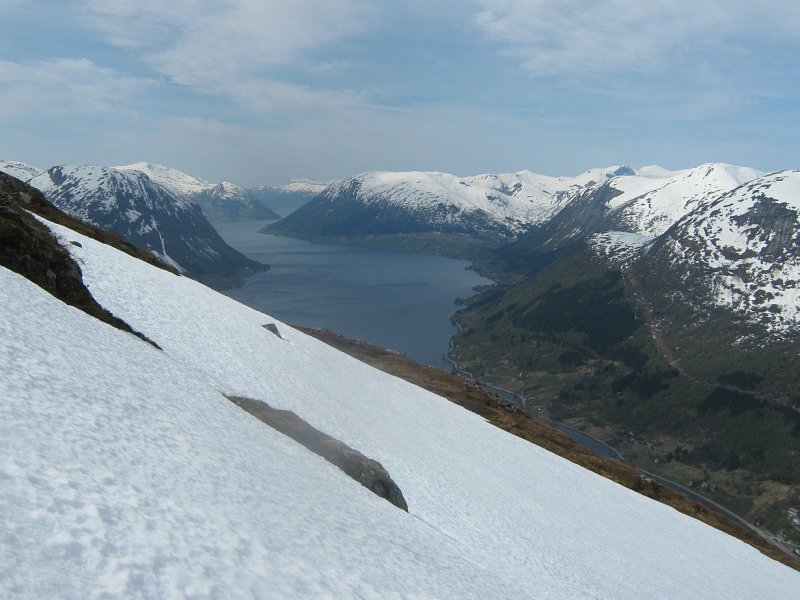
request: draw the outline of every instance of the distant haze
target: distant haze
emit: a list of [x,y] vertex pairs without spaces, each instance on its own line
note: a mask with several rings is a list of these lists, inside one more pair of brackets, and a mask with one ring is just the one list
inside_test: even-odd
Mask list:
[[366,170],[432,170],[464,175],[527,169],[550,175],[574,175],[594,166],[657,164],[673,170],[707,162],[725,162],[770,171],[800,166],[796,133],[800,128],[800,4],[790,1],[686,0],[652,3],[612,0],[589,3],[551,0],[391,1],[387,0],[233,0],[229,1],[83,0],[68,3],[0,0],[0,159],[19,160],[44,168],[57,164],[126,164],[142,160],[169,165],[210,181],[230,180],[245,186],[287,183],[295,178],[340,179]]

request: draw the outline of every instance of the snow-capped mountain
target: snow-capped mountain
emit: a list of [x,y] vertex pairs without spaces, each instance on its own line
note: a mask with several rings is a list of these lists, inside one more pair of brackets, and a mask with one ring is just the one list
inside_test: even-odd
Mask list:
[[[297,193],[318,194],[324,191],[333,181],[324,182],[308,180],[297,180],[280,186],[276,186],[272,189],[287,193]],[[262,186],[256,189],[263,189],[269,186]]]
[[724,307],[748,322],[756,323],[779,337],[800,334],[800,288],[800,171],[782,171],[754,179],[728,192],[709,196],[653,243],[652,247],[643,258],[641,269],[659,272],[672,291],[695,303]]
[[764,174],[752,168],[735,166],[721,163],[699,165],[695,168],[677,172],[654,171],[658,176],[640,176],[653,171],[641,170],[638,176],[615,177],[609,185],[620,193],[608,202],[609,218],[614,221],[617,228],[644,235],[655,237],[665,232],[670,226],[709,198],[733,189]]
[[[161,348],[104,324],[59,300],[20,275],[0,266],[0,398],[0,509],[3,515],[0,574],[4,592],[17,597],[116,597],[264,596],[531,598],[791,598],[800,586],[800,575],[739,541],[507,433],[442,398],[373,369],[289,327],[194,282],[159,269],[62,226],[44,221],[81,268],[84,282],[98,302]],[[409,505],[406,513],[366,490],[324,460],[240,410],[224,397],[236,395],[267,401],[276,408],[291,410],[313,426],[380,462],[398,483]],[[280,330],[281,338],[263,327],[270,322]]]
[[506,174],[490,174],[466,177],[436,172],[371,172],[333,183],[307,205],[302,207],[285,219],[267,228],[271,232],[329,237],[435,232],[459,234],[500,239],[512,237],[535,225],[545,222],[558,212],[574,192],[616,175],[633,173],[628,167],[613,167],[606,169],[595,169],[573,178],[543,176],[528,171]]
[[43,169],[38,168],[19,161],[0,161],[0,171],[8,174],[22,181],[27,182],[27,181],[43,172]]
[[660,167],[651,166],[614,176],[602,182],[577,190],[558,213],[525,236],[522,236],[507,249],[508,254],[523,263],[533,255],[561,249],[595,233],[614,231],[628,232],[652,238],[662,234],[673,224],[707,199],[728,191],[763,174],[755,169],[718,163],[713,163],[679,171],[669,171]]
[[248,189],[249,193],[257,199],[274,209],[278,214],[285,217],[314,198],[318,194],[323,192],[332,182],[322,182],[307,180],[301,180],[278,186],[264,185]]
[[144,173],[132,170],[124,171],[98,166],[56,166],[30,180],[30,185],[41,190],[54,205],[72,216],[120,234],[132,243],[148,250],[183,272],[213,284],[225,284],[225,280],[232,279],[263,269],[262,265],[245,257],[227,245],[203,215],[199,207],[184,196],[175,193],[155,183]]
[[207,216],[212,219],[252,219],[275,220],[281,216],[264,204],[243,188],[229,181],[223,181],[218,184],[191,197],[200,205]]
[[145,162],[139,162],[126,165],[113,167],[118,170],[143,172],[155,182],[177,194],[183,195],[200,205],[205,215],[210,219],[276,219],[280,216],[265,205],[246,190],[231,182],[225,181],[215,184],[167,166]]

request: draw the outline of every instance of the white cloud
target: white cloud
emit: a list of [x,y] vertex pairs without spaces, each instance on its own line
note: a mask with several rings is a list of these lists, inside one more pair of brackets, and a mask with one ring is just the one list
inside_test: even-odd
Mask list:
[[31,63],[22,63],[0,60],[0,118],[6,119],[20,116],[55,115],[91,115],[99,113],[114,113],[127,109],[132,110],[137,95],[154,85],[153,81],[124,75],[113,70],[101,67],[86,59],[55,58]]
[[350,36],[364,30],[373,11],[365,0],[218,0],[172,0],[168,3],[161,0],[84,0],[83,8],[86,21],[100,31],[113,44],[141,50],[151,66],[177,83],[198,86],[237,80],[245,76],[259,75],[266,69],[291,63],[308,51]]
[[535,75],[603,75],[621,72],[644,73],[717,58],[722,54],[734,58],[748,53],[748,48],[765,40],[795,42],[800,30],[800,4],[791,0],[768,0],[756,3],[742,0],[599,0],[592,2],[581,0],[476,0],[482,9],[476,16],[476,22],[491,40],[500,43],[508,54],[520,59],[524,68]]

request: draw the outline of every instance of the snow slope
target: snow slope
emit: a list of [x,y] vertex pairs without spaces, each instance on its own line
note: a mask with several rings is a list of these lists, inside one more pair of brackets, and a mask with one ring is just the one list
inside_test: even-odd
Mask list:
[[504,174],[488,174],[462,178],[448,173],[432,172],[368,172],[349,179],[333,183],[324,193],[332,198],[356,189],[356,198],[364,204],[385,203],[411,211],[430,211],[432,206],[447,207],[438,218],[450,221],[462,219],[469,215],[480,214],[497,225],[513,232],[519,232],[528,226],[542,223],[557,213],[572,192],[606,179],[616,173],[633,173],[628,167],[611,167],[606,169],[594,169],[576,177],[550,177],[527,171]]
[[[0,306],[25,318],[0,320],[2,357],[10,376],[0,382],[4,403],[1,498],[6,519],[0,542],[4,585],[38,596],[59,588],[73,596],[138,591],[151,595],[278,595],[581,598],[791,598],[800,587],[800,575],[734,539],[506,433],[441,398],[370,368],[278,322],[283,341],[261,327],[274,320],[191,281],[163,272],[59,226],[51,225],[82,265],[86,283],[100,303],[159,344],[163,352],[64,307],[39,290],[5,271]],[[382,463],[403,491],[410,514],[397,510],[226,403],[219,393],[249,396],[296,412],[312,425]]]
[[175,268],[192,276],[211,281],[211,277],[238,278],[242,269],[251,273],[264,267],[245,257],[226,244],[205,217],[198,206],[182,194],[177,194],[154,182],[144,173],[134,170],[124,171],[102,166],[56,166],[29,181],[30,185],[37,188],[57,207],[70,215],[121,235],[136,246],[150,251]]
[[339,597],[519,595],[524,589],[495,578],[454,541],[375,497],[330,465],[235,407],[203,378],[185,369],[177,360],[62,303],[18,275],[0,268],[2,307],[15,319],[0,318],[0,357],[5,371],[0,385],[0,505],[0,596],[4,598],[158,598]]
[[113,168],[124,171],[133,171],[145,173],[152,180],[175,193],[190,196],[213,188],[215,184],[188,174],[177,169],[158,164],[146,162],[137,162],[132,164],[113,167]]
[[0,171],[8,174],[22,181],[27,181],[43,172],[43,170],[19,161],[0,161]]
[[715,303],[732,309],[750,321],[759,323],[778,336],[797,331],[800,326],[800,207],[800,170],[778,172],[754,179],[729,192],[710,197],[668,231],[661,245],[668,250],[668,261],[677,272],[697,273]]
[[708,198],[733,189],[764,174],[759,171],[746,167],[740,167],[719,163],[713,163],[682,171],[672,172],[653,166],[638,170],[636,176],[616,177],[611,184],[620,194],[609,202],[608,207],[613,219],[633,232],[654,237],[663,233],[673,224]]
[[208,218],[213,219],[240,218],[275,219],[280,217],[260,202],[246,190],[232,182],[224,180],[217,184],[212,183],[167,166],[145,162],[140,162],[113,168],[123,171],[144,173],[153,181],[176,194],[187,198],[199,204]]

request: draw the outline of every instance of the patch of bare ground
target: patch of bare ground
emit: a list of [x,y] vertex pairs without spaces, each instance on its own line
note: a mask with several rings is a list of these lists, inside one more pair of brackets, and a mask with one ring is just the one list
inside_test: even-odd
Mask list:
[[648,497],[668,505],[683,513],[701,521],[751,545],[767,556],[800,571],[800,563],[764,540],[753,531],[731,520],[710,508],[662,485],[643,475],[635,468],[625,463],[599,456],[577,444],[563,434],[548,427],[533,417],[509,405],[501,399],[454,373],[416,363],[407,356],[375,346],[363,341],[350,339],[325,329],[297,327],[302,331],[374,367],[435,393],[481,416],[497,427],[544,448],[566,459]]

